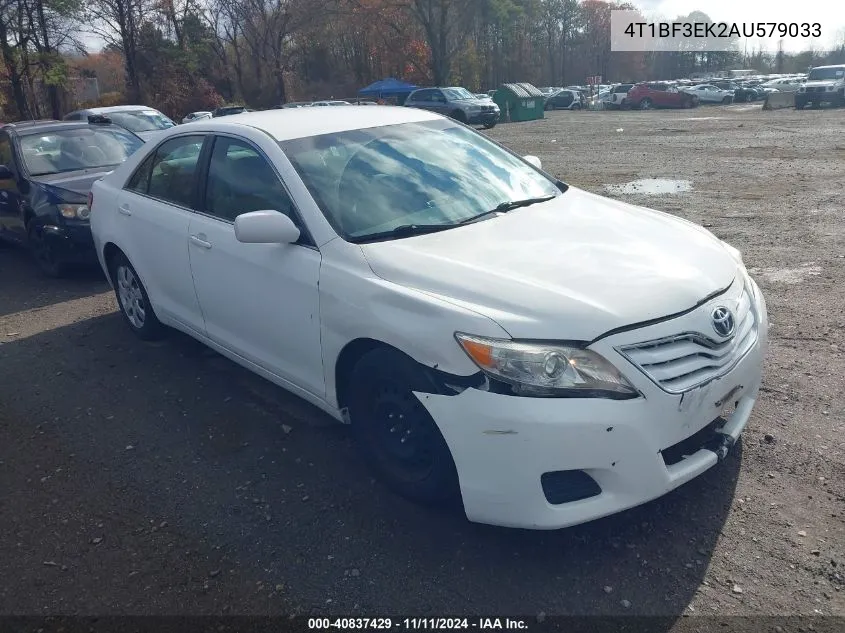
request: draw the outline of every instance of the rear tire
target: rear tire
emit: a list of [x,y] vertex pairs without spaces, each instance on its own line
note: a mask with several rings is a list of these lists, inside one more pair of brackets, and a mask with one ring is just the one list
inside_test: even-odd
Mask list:
[[727,105],[732,103],[732,98],[728,96],[727,96],[723,98],[722,103],[723,105]]
[[109,262],[109,269],[120,311],[132,331],[142,340],[150,341],[162,338],[165,333],[165,328],[157,318],[155,314],[146,291],[135,270],[124,254],[119,252],[112,257]]
[[349,411],[353,431],[371,468],[387,486],[407,498],[427,504],[440,504],[458,499],[460,494],[457,472],[451,453],[438,427],[413,392],[431,390],[428,379],[410,359],[398,351],[386,348],[377,348],[364,355],[356,364],[351,374]]
[[36,264],[41,272],[46,276],[52,278],[62,278],[67,272],[67,265],[59,259],[54,250],[46,239],[42,228],[33,218],[27,226],[27,238],[29,247]]

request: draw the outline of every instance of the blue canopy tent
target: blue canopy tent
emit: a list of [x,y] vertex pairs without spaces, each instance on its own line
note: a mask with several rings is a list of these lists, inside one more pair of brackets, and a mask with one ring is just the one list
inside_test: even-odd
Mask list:
[[411,92],[417,88],[417,85],[410,84],[394,78],[387,78],[376,82],[358,91],[359,96],[368,96],[383,99],[391,97],[395,97],[400,105]]

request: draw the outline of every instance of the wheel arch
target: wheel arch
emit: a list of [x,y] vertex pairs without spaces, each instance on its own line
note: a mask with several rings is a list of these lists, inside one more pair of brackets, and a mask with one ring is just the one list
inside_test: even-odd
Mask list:
[[481,385],[484,381],[483,375],[480,371],[469,376],[462,376],[445,372],[435,367],[430,367],[418,361],[404,351],[394,345],[373,338],[361,337],[351,341],[342,348],[337,358],[334,369],[335,387],[335,394],[339,409],[343,409],[348,406],[351,392],[351,378],[355,365],[368,353],[377,349],[387,349],[400,354],[409,361],[409,365],[415,368],[425,380],[430,392],[443,395],[455,395],[469,387]]

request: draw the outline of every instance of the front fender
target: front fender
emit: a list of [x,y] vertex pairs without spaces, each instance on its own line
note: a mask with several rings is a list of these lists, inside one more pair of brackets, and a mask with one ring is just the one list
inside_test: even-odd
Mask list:
[[320,275],[320,307],[322,351],[328,401],[337,407],[336,364],[341,353],[348,344],[359,339],[370,339],[390,345],[427,367],[456,376],[467,377],[478,373],[479,369],[461,349],[454,337],[456,330],[489,337],[509,338],[508,333],[490,318],[442,299],[381,279],[373,273],[358,246],[338,239],[324,246]]

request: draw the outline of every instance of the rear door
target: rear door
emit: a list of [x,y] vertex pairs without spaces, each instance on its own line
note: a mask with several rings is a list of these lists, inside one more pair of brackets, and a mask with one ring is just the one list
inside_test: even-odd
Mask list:
[[208,136],[204,134],[186,134],[167,139],[140,165],[129,179],[118,199],[118,218],[126,227],[121,232],[126,241],[121,246],[141,278],[156,309],[191,330],[204,334],[204,325],[191,274],[188,250],[188,239],[190,219],[197,205],[198,187],[198,167],[201,153]]
[[[321,349],[318,284],[321,259],[320,252],[312,243],[288,192],[272,163],[254,143],[238,136],[220,135],[215,138],[208,165],[202,208],[190,221],[189,242],[191,268],[209,338],[219,345],[271,373],[315,395],[324,396],[325,388]],[[302,235],[297,244],[245,244],[235,238],[234,221],[239,214],[259,210],[270,210],[289,215],[300,228]]]

